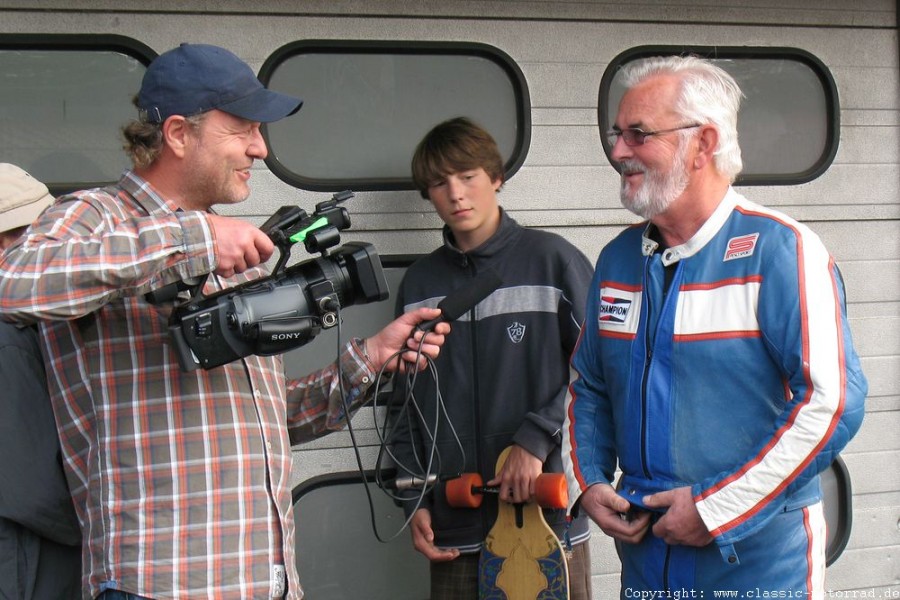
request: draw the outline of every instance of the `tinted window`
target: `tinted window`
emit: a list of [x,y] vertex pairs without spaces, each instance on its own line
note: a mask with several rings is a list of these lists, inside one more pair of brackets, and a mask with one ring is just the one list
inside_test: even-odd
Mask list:
[[299,187],[318,191],[359,190],[411,189],[410,160],[417,142],[436,124],[451,117],[468,116],[486,128],[495,138],[506,161],[508,177],[523,163],[530,138],[530,104],[525,78],[509,57],[495,48],[479,44],[306,41],[288,45],[275,52],[261,69],[260,78],[269,88],[298,96],[305,102],[296,116],[266,126],[270,154],[266,164],[283,180]]
[[0,140],[0,161],[16,164],[47,184],[54,193],[115,181],[129,162],[122,149],[121,126],[137,115],[131,99],[137,92],[146,67],[155,55],[152,50],[133,40],[116,36],[9,36],[0,36]]
[[[642,47],[630,50],[612,61],[601,82],[599,105],[599,121],[602,134],[607,131],[615,117],[623,89],[616,75],[621,65],[636,59],[653,55],[692,53],[710,58],[734,77],[745,95],[739,117],[738,126],[744,169],[735,184],[794,184],[806,182],[820,175],[831,164],[838,147],[839,109],[836,87],[830,73],[822,62],[803,50],[779,48],[726,48]],[[603,134],[603,145],[608,158],[611,150]]]

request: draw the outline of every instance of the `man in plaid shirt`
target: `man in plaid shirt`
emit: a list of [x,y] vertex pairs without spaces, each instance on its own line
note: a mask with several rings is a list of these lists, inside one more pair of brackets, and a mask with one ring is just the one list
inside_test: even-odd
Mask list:
[[228,51],[214,46],[184,44],[158,57],[147,69],[137,101],[141,118],[124,128],[132,166],[114,186],[77,192],[58,199],[0,259],[0,315],[9,320],[40,323],[41,342],[67,475],[83,534],[83,595],[87,598],[302,598],[294,556],[295,545],[290,484],[291,445],[340,428],[344,421],[342,387],[354,407],[365,402],[379,367],[404,346],[410,349],[390,368],[424,367],[426,358],[414,356],[417,349],[434,358],[450,326],[442,322],[425,341],[415,327],[419,322],[440,317],[439,309],[424,309],[405,314],[368,339],[348,341],[336,363],[299,380],[286,381],[281,357],[250,356],[210,370],[181,371],[167,333],[172,305],[149,305],[143,295],[174,282],[210,274],[203,292],[211,293],[267,274],[262,265],[275,251],[271,240],[251,223],[214,214],[212,205],[237,203],[248,197],[252,164],[268,154],[259,126],[297,112],[302,101],[264,88],[247,65]]

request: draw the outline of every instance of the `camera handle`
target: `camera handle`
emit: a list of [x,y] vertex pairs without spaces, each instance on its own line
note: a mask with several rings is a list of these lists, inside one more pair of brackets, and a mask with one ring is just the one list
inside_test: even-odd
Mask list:
[[[259,227],[268,236],[279,250],[280,254],[275,266],[272,271],[272,275],[277,275],[284,269],[290,257],[292,244],[303,242],[309,254],[320,253],[323,257],[327,255],[329,249],[340,243],[340,231],[351,226],[348,210],[338,205],[354,197],[353,191],[345,190],[336,193],[328,200],[318,203],[312,216],[297,206],[282,206]],[[156,305],[175,301],[179,293],[188,290],[190,294],[190,299],[180,304],[195,304],[202,300],[202,291],[209,275],[209,273],[186,281],[178,281],[145,294],[145,299],[150,303]]]
[[309,254],[319,253],[326,257],[329,248],[337,245],[340,241],[340,231],[349,228],[351,224],[348,211],[338,205],[354,197],[353,191],[346,190],[333,194],[331,199],[316,204],[314,213],[310,216],[303,210],[296,206],[281,206],[260,228],[280,250],[280,256],[272,271],[273,275],[278,274],[285,266],[290,256],[291,246],[296,243],[303,242]]
[[204,286],[208,278],[209,273],[203,275],[185,280],[177,281],[155,290],[146,293],[144,296],[147,302],[154,305],[159,305],[171,302],[176,302],[179,293],[183,291],[189,291],[190,299],[183,302],[178,302],[178,304],[187,304],[194,303],[201,299],[201,294]]

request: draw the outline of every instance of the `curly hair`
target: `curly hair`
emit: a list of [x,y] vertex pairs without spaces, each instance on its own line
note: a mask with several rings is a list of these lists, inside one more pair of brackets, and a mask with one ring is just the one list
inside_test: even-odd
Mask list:
[[[130,159],[134,168],[146,168],[150,166],[157,160],[164,146],[163,137],[163,123],[155,123],[148,121],[142,113],[139,118],[131,121],[122,128],[122,132],[125,141],[123,148]],[[207,113],[201,113],[184,117],[186,122],[195,130],[199,128]],[[137,96],[133,102],[137,107]]]

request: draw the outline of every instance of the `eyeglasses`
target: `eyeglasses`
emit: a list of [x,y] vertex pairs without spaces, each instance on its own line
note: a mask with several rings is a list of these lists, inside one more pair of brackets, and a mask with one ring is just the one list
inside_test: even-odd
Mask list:
[[608,142],[610,146],[614,146],[618,137],[621,137],[627,146],[632,147],[643,145],[648,137],[654,136],[692,128],[700,127],[702,124],[692,124],[674,128],[648,132],[637,128],[627,128],[623,130],[614,127],[606,133]]

